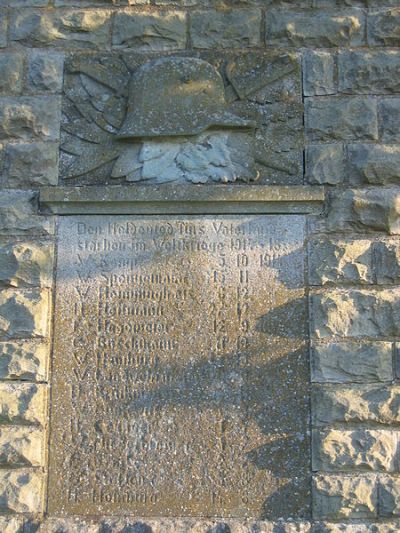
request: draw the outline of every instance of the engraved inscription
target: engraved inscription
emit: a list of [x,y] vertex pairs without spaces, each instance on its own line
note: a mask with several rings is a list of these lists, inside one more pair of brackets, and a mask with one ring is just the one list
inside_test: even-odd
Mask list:
[[300,216],[188,216],[184,217],[86,216],[61,218],[59,232],[54,357],[52,387],[49,498],[50,514],[133,514],[145,516],[190,516],[271,518],[308,515],[309,481],[307,323],[303,260],[304,217]]

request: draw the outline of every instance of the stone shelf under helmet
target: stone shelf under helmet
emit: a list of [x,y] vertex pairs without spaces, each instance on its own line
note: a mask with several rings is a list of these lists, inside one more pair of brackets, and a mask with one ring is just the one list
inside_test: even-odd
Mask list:
[[252,213],[256,214],[281,213],[310,213],[317,214],[321,212],[324,199],[324,187],[295,186],[231,185],[216,185],[209,187],[191,185],[183,186],[175,186],[170,184],[157,186],[143,185],[133,187],[119,186],[48,187],[43,187],[40,192],[40,202],[42,211],[62,215],[83,214],[202,214]]

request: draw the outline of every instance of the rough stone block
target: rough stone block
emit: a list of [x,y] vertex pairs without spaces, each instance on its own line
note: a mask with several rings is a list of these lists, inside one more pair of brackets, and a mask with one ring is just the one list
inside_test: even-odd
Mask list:
[[192,43],[195,48],[202,48],[206,49],[218,47],[226,48],[245,47],[256,46],[260,44],[261,30],[261,12],[254,9],[252,10],[212,11],[204,11],[194,12],[191,16],[191,35]]
[[114,24],[113,37],[112,42],[114,46],[139,50],[169,50],[186,48],[186,15],[182,12],[173,11],[158,13],[140,13],[136,11],[121,11],[116,13]]
[[44,478],[40,472],[32,470],[0,470],[0,512],[5,513],[37,513],[43,511]]
[[22,291],[18,290],[8,289],[0,291],[0,338],[5,340],[12,339],[36,337],[46,337],[48,328],[49,300],[49,295],[47,290],[26,290]]
[[325,385],[314,385],[312,393],[312,417],[314,426],[324,426],[335,423],[375,423],[387,425],[399,424],[400,420],[400,412],[398,407],[400,400],[400,387],[385,385]]
[[11,19],[10,37],[12,41],[17,41],[24,45],[33,47],[44,46],[58,46],[64,48],[105,49],[110,43],[110,29],[111,11],[102,9],[84,10],[75,9],[65,10],[50,10],[46,11],[30,9],[22,9],[14,12]]
[[379,110],[379,116],[382,140],[383,142],[392,143],[400,143],[400,98],[386,98],[381,100]]
[[400,245],[399,241],[381,241],[374,243],[373,249],[374,257],[374,266],[376,282],[379,284],[400,283]]
[[7,466],[17,467],[24,466],[44,466],[45,433],[40,429],[29,427],[6,427],[4,426],[0,428],[0,464],[2,467]]
[[52,272],[54,251],[52,245],[48,243],[30,242],[0,243],[0,285],[14,287],[50,287],[52,284]]
[[53,96],[42,96],[40,97],[28,97],[0,98],[0,139],[47,140],[58,140],[59,135],[60,111],[60,102],[59,97]]
[[378,290],[334,290],[318,294],[314,294],[311,298],[312,305],[313,331],[316,338],[337,337],[366,337],[395,336],[400,334],[400,288]]
[[328,472],[363,470],[391,472],[397,472],[399,468],[399,455],[398,451],[399,433],[394,431],[380,430],[366,430],[362,429],[347,431],[334,429],[326,431],[313,430],[313,470],[322,470]]
[[0,56],[0,70],[1,74],[0,81],[0,94],[19,94],[22,88],[23,74],[23,58],[21,54],[15,53],[2,53]]
[[7,13],[5,10],[1,10],[0,13],[0,48],[3,48],[7,46],[7,34],[8,24]]
[[9,342],[0,342],[0,379],[11,380],[40,381],[46,381],[49,356],[49,345],[40,341],[11,341]]
[[[26,524],[25,521],[25,517],[21,516],[13,516],[11,515],[7,516],[3,515],[5,516],[0,516],[0,531],[3,533],[25,533],[26,530],[24,528]],[[28,528],[27,533],[32,533]]]
[[374,282],[373,271],[373,265],[372,242],[368,240],[336,240],[325,236],[313,240],[310,244],[309,253],[309,276],[310,284],[314,285],[339,284],[351,283],[370,284]]
[[348,140],[378,140],[378,125],[377,102],[372,98],[350,97],[316,97],[307,99],[305,103],[305,126],[307,135],[311,141]]
[[343,51],[339,53],[338,60],[338,75],[339,91],[348,94],[375,94],[398,93],[400,90],[400,52],[391,50],[383,51]]
[[379,510],[380,516],[385,517],[400,517],[400,482],[399,478],[392,478],[388,476],[382,476],[379,481]]
[[346,383],[358,382],[360,383],[393,381],[393,367],[392,344],[389,342],[349,342],[323,344],[314,344],[312,351],[312,381],[317,382]]
[[400,8],[395,0],[393,5],[398,7],[393,9],[370,12],[368,18],[368,42],[370,45],[387,46],[400,46]]
[[37,194],[31,191],[3,190],[0,196],[0,235],[40,234],[49,234],[54,232],[54,221],[44,216],[38,215]]
[[278,10],[267,10],[266,19],[266,40],[267,46],[317,47],[322,48],[345,46],[358,46],[364,44],[365,15],[361,10],[354,9],[340,13],[309,10],[298,12]]
[[61,91],[63,82],[63,71],[64,55],[60,53],[40,52],[32,51],[28,57],[28,81],[29,89],[34,92],[43,92],[58,93]]
[[349,477],[339,476],[329,476],[319,475],[314,477],[313,484],[313,503],[314,517],[319,518],[337,519],[344,518],[375,518],[377,514],[378,494],[376,476],[369,476]]
[[336,185],[342,183],[346,174],[346,157],[344,148],[342,144],[335,144],[309,145],[306,149],[306,171],[307,181],[312,184],[319,184]]
[[5,148],[4,179],[6,185],[13,188],[34,187],[42,185],[56,185],[58,180],[58,143],[41,142],[37,143],[26,143],[10,144]]
[[400,234],[400,195],[397,188],[381,188],[379,189],[348,190],[331,194],[328,202],[327,225],[328,231],[347,231],[351,230],[364,233],[369,232],[382,231],[394,235]]
[[0,424],[6,424],[21,425],[25,426],[30,425],[35,426],[40,425],[44,425],[46,418],[47,388],[46,385],[40,384],[14,383],[6,383],[0,382]]
[[335,62],[334,55],[325,51],[316,50],[316,51],[309,50],[304,53],[303,60],[303,91],[305,96],[309,96],[328,95],[335,94],[336,90],[335,75]]
[[383,145],[351,144],[348,148],[349,179],[351,184],[366,184],[379,185],[400,184],[400,147],[396,146]]

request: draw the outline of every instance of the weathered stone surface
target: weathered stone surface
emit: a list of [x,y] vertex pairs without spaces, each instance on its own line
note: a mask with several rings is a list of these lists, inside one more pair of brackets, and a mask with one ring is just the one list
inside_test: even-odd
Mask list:
[[400,288],[373,290],[333,290],[312,296],[313,331],[316,337],[321,338],[334,336],[339,337],[364,337],[395,336],[400,334]]
[[186,47],[186,15],[182,12],[173,11],[149,14],[150,13],[140,13],[136,11],[121,11],[116,13],[114,25],[112,42],[114,46],[127,48],[131,48],[137,50],[165,50],[180,49]]
[[37,291],[39,290],[16,290],[9,289],[0,291],[0,339],[11,339],[35,337],[45,337],[48,329],[49,295],[47,290]]
[[31,91],[38,92],[60,93],[63,81],[63,71],[64,55],[60,53],[40,52],[32,51],[28,57],[28,84]]
[[364,39],[365,20],[363,11],[354,9],[339,14],[326,12],[312,11],[312,10],[300,12],[269,10],[266,15],[266,43],[273,46],[322,47],[355,46],[363,45]]
[[397,533],[399,529],[399,521],[389,522],[370,522],[372,521],[350,523],[348,522],[336,523],[324,521],[315,523],[313,529],[313,533],[386,533]]
[[47,380],[48,359],[50,354],[49,345],[40,341],[12,341],[8,342],[0,342],[0,378],[8,380],[43,381]]
[[349,422],[349,423],[372,422],[388,425],[398,424],[400,420],[400,412],[398,407],[400,400],[400,387],[384,385],[358,385],[354,384],[345,386],[335,385],[331,386],[325,385],[314,385],[312,399],[312,413],[313,423],[317,426],[323,426],[327,424]]
[[54,96],[42,96],[40,97],[30,97],[0,98],[0,139],[47,140],[58,140],[59,134],[60,110],[60,101],[58,97]]
[[192,43],[195,48],[202,48],[206,49],[219,47],[226,48],[245,47],[256,46],[260,44],[261,30],[261,12],[258,10],[234,10],[230,11],[208,11],[194,12],[191,16],[191,27],[190,31]]
[[387,50],[383,51],[343,51],[339,53],[338,60],[338,76],[339,91],[344,93],[353,94],[375,94],[398,93],[400,90],[400,52]]
[[328,231],[335,231],[350,230],[366,233],[372,231],[383,231],[389,234],[396,235],[400,234],[400,195],[397,188],[382,188],[378,189],[350,190],[331,194],[328,202],[327,225]]
[[309,280],[312,285],[340,284],[351,283],[369,284],[374,281],[372,243],[370,240],[342,240],[332,239],[327,236],[323,236],[315,239],[310,243],[309,251],[310,255],[309,265]]
[[0,56],[0,69],[1,73],[0,82],[0,94],[16,94],[20,93],[22,88],[23,64],[23,59],[21,54],[15,53],[2,53]]
[[8,24],[7,15],[6,11],[2,10],[0,12],[0,48],[3,48],[7,46],[7,32]]
[[378,495],[376,477],[372,476],[347,477],[341,476],[327,476],[319,475],[314,477],[313,482],[313,493],[314,497],[313,502],[314,517],[319,518],[333,519],[348,518],[375,518],[377,514]]
[[40,472],[32,470],[0,470],[0,512],[7,513],[37,513],[43,511],[43,503],[44,481],[43,476]]
[[0,6],[21,7],[44,7],[48,5],[49,4],[49,0],[0,0]]
[[400,130],[399,126],[400,120],[400,98],[385,98],[380,101],[380,124],[382,140],[383,142],[392,143],[400,143]]
[[392,343],[386,342],[340,342],[342,343],[315,344],[312,349],[312,380],[316,382],[349,383],[356,382],[365,383],[369,382],[390,381],[393,379],[393,362]]
[[334,94],[336,92],[335,73],[335,60],[333,54],[329,53],[329,52],[317,50],[318,51],[309,50],[304,53],[303,60],[303,91],[305,96],[313,96]]
[[346,156],[343,144],[336,143],[333,144],[309,145],[306,149],[306,171],[307,181],[312,184],[320,184],[335,185],[343,183],[346,173]]
[[0,199],[0,235],[40,234],[46,234],[53,233],[54,229],[54,221],[44,216],[38,215],[38,202],[37,193],[30,191],[25,191],[3,190]]
[[[25,517],[21,516],[14,516],[11,515],[7,516],[0,516],[0,530],[3,533],[24,533]],[[32,533],[29,531],[28,529],[28,533]]]
[[399,468],[399,454],[398,450],[399,440],[399,432],[383,430],[366,430],[362,429],[347,431],[337,430],[321,431],[317,430],[313,431],[313,469],[329,472],[363,470],[391,472],[397,472]]
[[400,8],[395,0],[393,5],[398,7],[394,9],[382,10],[370,13],[368,19],[368,43],[371,45],[400,46]]
[[56,185],[58,176],[58,143],[27,143],[9,144],[5,150],[5,160],[3,169],[4,175],[4,180],[6,185],[13,188],[32,187],[40,185]]
[[[55,517],[46,517],[43,524],[40,528],[40,533],[105,533],[153,533],[248,533],[252,532],[263,533],[311,533],[311,525],[309,521],[296,520],[271,522],[264,520],[237,520],[229,518],[217,519],[165,518],[147,519],[125,518],[117,518],[104,516],[93,519],[78,517],[63,518]],[[36,530],[29,530],[25,533],[36,533]]]
[[374,253],[375,271],[376,281],[378,284],[393,283],[400,283],[400,245],[399,241],[381,241],[374,243],[373,249]]
[[381,516],[386,517],[400,517],[400,480],[397,478],[393,478],[386,476],[382,476],[379,481],[379,511]]
[[18,466],[44,466],[45,433],[42,430],[30,427],[0,427],[0,463],[2,467],[7,466],[17,467]]
[[[303,260],[304,217],[295,216],[230,216],[154,217],[104,216],[61,217],[59,235],[52,399],[52,416],[49,512],[57,515],[102,513],[139,516],[200,516],[260,517],[307,516],[309,502],[308,363]],[[127,497],[118,501],[109,494],[147,494],[146,498]],[[236,250],[250,239],[255,247]],[[110,463],[109,444],[118,461]],[[210,498],[210,492],[217,491],[221,498]],[[245,312],[241,302],[248,302]]]
[[368,184],[377,185],[400,184],[400,147],[396,146],[383,145],[351,144],[348,146],[349,168],[348,174],[351,184]]
[[371,98],[351,97],[333,97],[329,98],[323,97],[308,98],[305,103],[305,126],[307,135],[311,141],[348,140],[378,140],[378,124],[377,105],[376,100]]
[[59,46],[65,48],[87,48],[94,49],[107,47],[110,43],[110,28],[111,12],[107,10],[94,9],[88,10],[73,9],[69,10],[48,10],[44,11],[28,9],[24,9],[14,12],[11,20],[10,37],[12,41],[17,41],[28,46]]
[[12,383],[6,383],[0,382],[0,424],[29,425],[35,426],[44,424],[46,417],[47,389],[46,385],[40,384]]
[[53,247],[50,243],[29,242],[0,243],[0,286],[23,287],[50,287],[52,283],[53,251]]

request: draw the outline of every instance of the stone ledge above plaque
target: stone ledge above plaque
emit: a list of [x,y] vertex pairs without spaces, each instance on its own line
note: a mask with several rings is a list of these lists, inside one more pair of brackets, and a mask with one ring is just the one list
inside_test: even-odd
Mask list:
[[120,186],[44,187],[40,191],[40,203],[42,211],[61,215],[84,214],[209,214],[229,214],[251,213],[255,214],[282,213],[317,214],[321,212],[324,199],[324,187],[298,186],[226,185],[201,186],[168,184],[155,186],[138,185],[134,187]]

